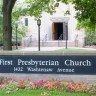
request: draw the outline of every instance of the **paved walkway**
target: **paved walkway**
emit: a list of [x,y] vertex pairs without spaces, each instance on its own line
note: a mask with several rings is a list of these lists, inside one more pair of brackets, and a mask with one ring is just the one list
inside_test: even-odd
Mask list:
[[[72,50],[68,50],[68,51],[72,51],[73,50],[73,53],[75,51],[77,52],[78,50],[77,49],[82,49],[78,51],[81,51],[84,52],[84,51],[87,51],[88,52],[90,51],[92,52],[92,51],[95,51],[96,52],[96,49],[95,48],[79,48],[79,47],[77,48],[77,47],[68,47],[69,49],[72,49]],[[60,50],[66,47],[40,47],[40,51],[57,51],[57,50],[59,51]],[[38,51],[38,47],[24,47],[24,48],[21,48],[15,51]],[[76,50],[75,50],[76,49]]]
[[[14,73],[0,73],[0,76],[4,76],[2,77],[6,76],[4,77],[15,78],[20,79],[20,78],[24,79],[28,78],[26,79],[38,80],[36,81],[41,80],[53,80],[51,79],[58,80],[65,80],[69,81],[70,80],[76,81],[79,82],[77,81],[82,82],[91,82],[92,83],[96,81],[96,76],[94,75],[73,75],[59,74],[26,74],[18,73],[20,74],[16,73],[12,74]],[[94,96],[96,96],[95,94]]]
[[65,47],[40,47],[40,51],[38,51],[38,47],[28,47],[24,48],[21,48],[17,50],[14,51],[17,52],[18,54],[18,52],[22,53],[23,51],[23,54],[26,54],[26,51],[29,55],[29,53],[32,54],[34,53],[35,55],[39,54],[40,55],[44,54],[42,55],[46,54],[49,55],[47,54],[51,55],[53,54],[56,55],[62,55],[60,54],[69,55],[89,55],[87,56],[91,55],[95,55],[96,57],[96,49],[92,48],[77,48],[73,47],[75,48],[71,47],[69,48],[68,46],[68,50],[64,50]]
[[[40,51],[52,51],[59,50],[65,47],[40,47]],[[18,49],[18,51],[38,51],[38,47],[26,47],[24,48]]]

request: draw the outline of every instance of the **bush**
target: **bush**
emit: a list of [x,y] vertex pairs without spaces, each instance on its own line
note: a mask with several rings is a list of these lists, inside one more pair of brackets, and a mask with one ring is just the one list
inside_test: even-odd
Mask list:
[[76,92],[85,93],[95,93],[96,95],[96,82],[92,83],[93,84],[89,83],[79,82],[70,81],[66,81],[62,80],[64,81],[56,80],[51,79],[53,80],[43,80],[37,81],[24,79],[26,80],[22,79],[17,79],[19,80],[15,79],[3,77],[0,77],[1,85],[1,89],[9,90],[11,91],[23,89],[25,90],[30,89],[30,90],[39,89],[54,91],[58,90],[66,92],[74,92],[78,93]]
[[4,42],[0,41],[0,46],[3,46],[3,43]]
[[[19,39],[17,42],[18,47],[19,46],[21,45],[21,41]],[[12,41],[12,46],[16,45],[16,41],[14,41],[16,40]]]
[[85,40],[85,43],[86,41],[85,45],[96,45],[96,43],[95,39],[87,38]]
[[[12,46],[16,45],[16,40],[12,40]],[[18,40],[17,43],[18,46],[22,45],[21,44],[21,40]],[[0,41],[0,46],[3,46],[3,41]]]

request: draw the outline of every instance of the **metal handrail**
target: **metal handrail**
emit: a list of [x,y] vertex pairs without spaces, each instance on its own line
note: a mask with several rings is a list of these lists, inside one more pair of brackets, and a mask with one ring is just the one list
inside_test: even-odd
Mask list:
[[63,38],[63,34],[61,34],[58,40],[58,48],[60,46],[60,42]]
[[78,47],[78,33],[75,38],[75,47]]
[[32,42],[32,35],[28,37],[30,38],[27,39],[28,43],[27,41],[28,44],[28,48]]
[[45,34],[44,39],[42,41],[42,46],[44,47],[45,44],[47,40],[47,34]]

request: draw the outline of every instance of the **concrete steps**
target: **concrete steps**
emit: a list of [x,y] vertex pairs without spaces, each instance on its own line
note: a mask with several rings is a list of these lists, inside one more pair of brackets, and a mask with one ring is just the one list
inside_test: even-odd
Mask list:
[[[66,45],[66,41],[58,41],[60,42],[56,41],[48,41],[44,42],[45,41],[41,42],[40,41],[40,46],[45,47],[65,47]],[[37,41],[33,41],[33,43],[32,41],[28,47],[37,47],[38,46],[38,42]],[[75,43],[71,41],[68,41],[67,44],[68,47],[75,47]]]

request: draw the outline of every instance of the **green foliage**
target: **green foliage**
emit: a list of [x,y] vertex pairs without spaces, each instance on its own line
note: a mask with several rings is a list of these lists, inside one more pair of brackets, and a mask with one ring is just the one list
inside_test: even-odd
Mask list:
[[86,35],[86,40],[85,38],[86,42],[86,45],[96,45],[96,33],[92,32],[87,32]]
[[24,13],[24,9],[22,12],[22,8],[24,8],[24,2],[18,2],[20,1],[16,2],[16,3],[13,9],[12,16],[12,41],[15,45],[16,43],[16,25],[17,27],[17,39],[20,44],[22,40],[22,37],[24,37],[26,33],[28,28],[25,26],[24,25],[20,20],[20,16],[25,15],[27,14]]
[[2,34],[2,16],[3,18],[2,13],[2,1],[0,1],[0,40],[1,42],[3,38],[2,36],[3,32]]
[[[25,90],[11,91],[0,90],[0,94],[4,94],[0,96],[13,96],[14,93],[14,96],[24,96],[22,95],[27,96],[91,96],[91,94],[86,93],[82,93],[76,92],[78,93],[71,93],[73,92],[69,93],[71,92],[66,92],[58,90],[57,91],[43,90],[38,89],[36,90],[26,90],[25,92]],[[93,96],[95,96],[94,94]]]
[[85,41],[86,45],[96,45],[96,27],[95,29],[96,24],[95,26],[92,22],[91,23],[89,19],[84,20],[86,21],[81,20],[83,21],[78,21],[77,28],[77,29],[81,29],[81,28],[85,29],[86,38]]
[[[55,11],[56,7],[58,7],[60,2],[62,2],[68,4],[68,2],[71,0],[27,0],[27,4],[30,6],[28,10],[30,16],[35,16],[36,18],[40,17],[39,18],[41,17],[41,13],[44,12],[50,13],[51,15],[57,11]],[[29,2],[28,3],[28,1],[29,1]]]
[[[26,0],[23,2],[16,2],[15,7],[15,9],[13,11],[13,15],[18,18],[21,16],[26,16],[24,15],[31,16],[35,16],[36,18],[37,19],[41,17],[42,12],[49,12],[47,13],[53,14],[55,12],[55,8],[59,6],[59,2],[62,2],[68,4],[68,2],[71,0]],[[17,9],[16,7],[17,5]]]
[[[25,11],[27,7],[25,8],[25,5],[27,5],[24,2],[20,2],[18,1],[16,3],[12,11],[12,19],[18,21],[20,16],[25,16],[26,15],[26,11]],[[25,8],[25,9],[24,8]],[[23,9],[24,9],[24,10]]]
[[73,0],[73,4],[75,4],[75,8],[77,12],[76,15],[77,20],[78,18],[78,23],[77,27],[78,29],[82,28],[85,29],[86,37],[86,44],[89,45],[96,45],[96,0]]
[[[22,39],[25,35],[28,29],[26,26],[24,26],[22,22],[18,22],[17,33],[17,40],[20,45],[22,40]],[[16,43],[16,21],[12,20],[14,21],[12,25],[13,25],[12,28],[13,28],[12,31],[13,29],[12,34],[12,41],[14,44],[13,45],[17,44]]]
[[[41,18],[41,15],[43,11],[47,12],[51,14],[53,14],[55,12],[55,8],[59,6],[59,2],[62,0],[60,0],[59,1],[57,0],[57,3],[55,0],[24,0],[24,2],[21,2],[17,1],[13,9],[12,14],[12,24],[13,32],[12,30],[13,34],[17,33],[15,31],[15,26],[14,26],[17,21],[21,21],[19,20],[20,16],[26,16],[24,15],[29,16],[34,16],[37,18],[35,19]],[[23,37],[25,35],[25,31],[27,31],[27,28],[23,26],[23,25],[22,23],[22,27],[18,27],[18,34],[21,34]],[[64,0],[63,0],[61,1],[64,2]],[[66,1],[68,0],[65,0]]]
[[89,19],[85,19],[87,20],[82,21],[84,20],[80,21],[78,21],[77,28],[78,29],[84,28],[86,32],[90,31],[91,32],[95,32],[95,26],[92,22],[91,23]]
[[89,19],[92,24],[95,24],[96,22],[96,0],[74,0],[72,1],[75,6],[75,10],[77,11],[76,16],[77,19],[81,21],[84,20]]
[[[25,0],[23,3],[17,2],[15,5],[13,12],[13,17],[14,21],[18,21],[20,16],[30,15],[31,16],[35,16],[36,18],[37,19],[41,17],[41,13],[44,11],[49,13],[52,14],[55,12],[55,8],[59,6],[59,2],[62,2],[68,4],[70,2],[72,2],[74,5],[74,7],[76,11],[76,18],[80,21],[82,21],[79,23],[83,23],[80,26],[84,24],[85,28],[88,30],[92,31],[96,30],[93,28],[95,28],[94,26],[96,23],[96,0]],[[1,30],[2,26],[0,22],[1,29],[0,27],[0,35],[2,31],[2,28]],[[1,16],[2,18],[1,12],[0,14],[0,21],[2,21],[1,18],[2,20]],[[23,37],[24,33],[21,31],[20,30],[20,35],[21,33]],[[67,14],[69,14],[69,11],[67,11]],[[0,36],[1,38],[2,36],[2,35]],[[13,23],[12,25],[14,25]],[[0,2],[1,3],[1,0]],[[1,8],[1,5],[0,6]],[[14,28],[13,29],[14,31]]]
[[3,35],[2,30],[2,16],[0,14],[0,40],[1,42],[3,38],[2,35]]

